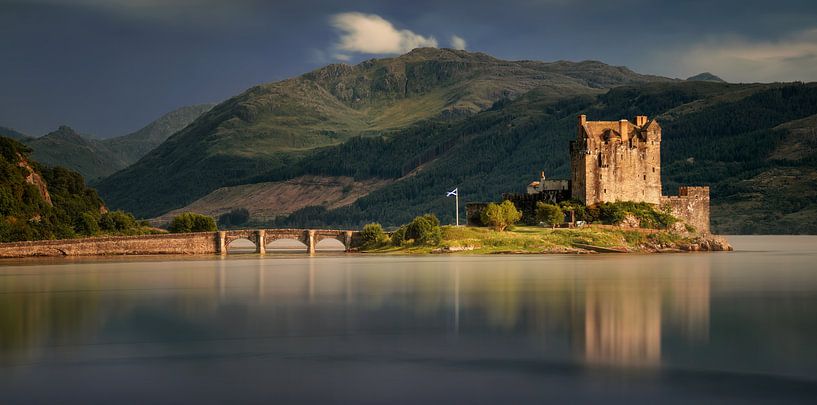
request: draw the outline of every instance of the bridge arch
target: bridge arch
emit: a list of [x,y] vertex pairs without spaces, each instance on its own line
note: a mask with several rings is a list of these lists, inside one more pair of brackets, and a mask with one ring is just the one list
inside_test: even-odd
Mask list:
[[325,237],[317,241],[315,245],[315,250],[336,251],[347,251],[347,246],[338,238]]
[[229,254],[257,253],[257,243],[247,238],[234,238],[225,244],[226,249]]

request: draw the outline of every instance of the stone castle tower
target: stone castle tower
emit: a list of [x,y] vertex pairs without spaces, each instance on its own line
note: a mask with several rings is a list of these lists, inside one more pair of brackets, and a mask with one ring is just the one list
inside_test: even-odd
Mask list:
[[661,128],[655,120],[648,120],[646,116],[637,116],[634,124],[625,119],[618,121],[587,121],[586,115],[579,115],[577,139],[570,142],[571,166],[571,197],[582,201],[588,206],[603,202],[627,201],[644,202],[659,205],[662,199],[662,191],[660,165]]

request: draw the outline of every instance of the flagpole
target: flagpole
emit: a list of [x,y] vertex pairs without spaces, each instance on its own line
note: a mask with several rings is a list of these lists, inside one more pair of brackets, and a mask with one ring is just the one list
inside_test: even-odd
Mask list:
[[456,212],[455,217],[456,215],[456,226],[459,227],[459,214],[458,195],[459,193],[457,189],[457,194],[455,195],[456,205]]

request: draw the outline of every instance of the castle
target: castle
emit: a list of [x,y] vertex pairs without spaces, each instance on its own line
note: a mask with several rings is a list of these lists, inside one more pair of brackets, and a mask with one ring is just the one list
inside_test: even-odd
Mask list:
[[579,115],[576,141],[570,141],[571,175],[571,198],[579,200],[590,206],[604,202],[626,201],[643,202],[657,205],[701,232],[709,233],[709,187],[680,187],[678,196],[662,196],[660,148],[662,131],[656,119],[648,120],[647,116],[637,116],[634,124],[624,118],[618,121],[587,121],[586,115]]
[[[649,120],[647,116],[637,116],[634,123],[624,119],[617,121],[588,121],[586,115],[579,115],[576,140],[570,142],[570,158],[571,180],[546,179],[543,171],[540,180],[528,184],[527,194],[504,194],[503,198],[511,201],[523,212],[523,216],[532,217],[537,201],[553,203],[569,199],[579,200],[589,206],[605,202],[627,201],[644,202],[658,206],[702,233],[709,233],[710,228],[709,205],[709,187],[680,187],[678,196],[663,196],[662,191],[660,153],[662,130],[656,119]],[[478,224],[478,214],[487,203],[468,203],[466,209],[469,223]]]

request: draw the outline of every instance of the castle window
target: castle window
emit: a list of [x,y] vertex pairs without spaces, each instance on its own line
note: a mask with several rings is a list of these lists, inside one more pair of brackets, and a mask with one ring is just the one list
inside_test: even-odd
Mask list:
[[607,191],[605,188],[603,191],[606,195]]
[[652,172],[655,173],[655,167],[652,167]]
[[643,175],[643,179],[646,180],[646,175]]

